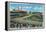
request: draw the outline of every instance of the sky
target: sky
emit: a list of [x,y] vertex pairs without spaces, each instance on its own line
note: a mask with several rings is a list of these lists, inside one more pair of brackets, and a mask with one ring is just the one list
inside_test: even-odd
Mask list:
[[[18,10],[18,6],[19,6],[19,10],[27,11],[38,12],[43,12],[44,10],[44,4],[34,3],[29,4],[25,3],[15,3],[17,2],[14,3],[10,2],[12,3],[8,3],[8,8],[11,12],[13,9]],[[21,8],[22,8],[22,9],[21,10]]]

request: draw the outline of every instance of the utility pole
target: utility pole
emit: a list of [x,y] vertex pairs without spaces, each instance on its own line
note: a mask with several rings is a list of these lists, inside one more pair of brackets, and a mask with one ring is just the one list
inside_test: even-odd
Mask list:
[[21,11],[22,9],[22,4],[21,6]]
[[19,4],[18,6],[18,11],[19,9]]

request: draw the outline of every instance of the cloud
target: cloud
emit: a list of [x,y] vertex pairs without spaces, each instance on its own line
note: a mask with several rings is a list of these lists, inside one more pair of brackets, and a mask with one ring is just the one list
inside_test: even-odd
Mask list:
[[21,9],[26,8],[33,8],[30,6],[31,7],[27,6],[18,6],[20,7],[15,7],[20,9],[23,8]]

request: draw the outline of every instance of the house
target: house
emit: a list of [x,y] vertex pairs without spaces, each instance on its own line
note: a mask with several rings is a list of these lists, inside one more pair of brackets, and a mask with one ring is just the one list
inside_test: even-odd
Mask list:
[[10,12],[10,16],[15,17],[19,17],[24,16],[28,13],[26,11],[16,10],[17,11],[12,11]]

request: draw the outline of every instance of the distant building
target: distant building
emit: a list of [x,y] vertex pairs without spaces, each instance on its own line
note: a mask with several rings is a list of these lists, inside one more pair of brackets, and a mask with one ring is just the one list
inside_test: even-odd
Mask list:
[[10,12],[10,16],[14,16],[12,17],[16,16],[15,17],[19,16],[17,17],[22,16],[24,16],[28,13],[26,11],[16,10],[17,11],[12,11]]

